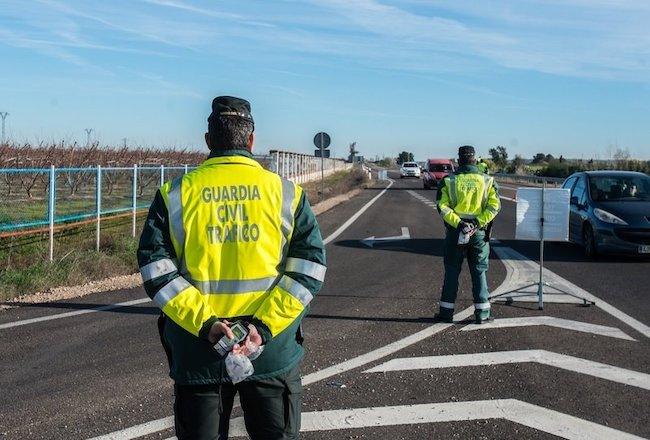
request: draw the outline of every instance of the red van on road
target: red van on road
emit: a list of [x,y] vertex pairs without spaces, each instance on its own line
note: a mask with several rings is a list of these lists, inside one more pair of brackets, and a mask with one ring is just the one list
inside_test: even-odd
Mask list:
[[433,189],[437,187],[438,181],[442,179],[455,170],[453,162],[448,159],[428,159],[426,163],[423,175],[423,189]]

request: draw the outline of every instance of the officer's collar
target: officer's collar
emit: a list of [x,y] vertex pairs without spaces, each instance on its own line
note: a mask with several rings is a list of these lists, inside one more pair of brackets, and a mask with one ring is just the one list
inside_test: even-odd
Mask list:
[[254,157],[250,151],[242,149],[230,150],[225,150],[219,149],[217,150],[211,150],[210,155],[209,153],[208,159],[217,157],[232,156],[242,156],[247,157],[252,159]]
[[251,152],[247,150],[219,150],[215,151],[211,151],[209,157],[204,161],[202,165],[233,163],[245,164],[262,168],[261,164],[255,160]]
[[457,171],[459,173],[478,173],[479,171],[477,166],[475,165],[471,165],[465,164],[467,165],[460,165]]

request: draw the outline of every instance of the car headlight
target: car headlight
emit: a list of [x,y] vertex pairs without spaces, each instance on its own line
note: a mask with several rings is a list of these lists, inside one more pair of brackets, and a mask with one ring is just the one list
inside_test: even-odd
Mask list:
[[616,224],[623,225],[628,225],[628,223],[613,214],[598,208],[594,208],[594,215],[600,220],[606,223]]

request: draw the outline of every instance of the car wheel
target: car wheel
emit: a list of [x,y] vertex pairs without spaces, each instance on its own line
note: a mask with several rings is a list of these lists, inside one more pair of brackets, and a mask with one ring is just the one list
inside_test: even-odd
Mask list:
[[586,223],[583,227],[583,239],[584,253],[586,257],[590,259],[594,259],[598,254],[597,249],[596,238],[593,229],[589,223]]

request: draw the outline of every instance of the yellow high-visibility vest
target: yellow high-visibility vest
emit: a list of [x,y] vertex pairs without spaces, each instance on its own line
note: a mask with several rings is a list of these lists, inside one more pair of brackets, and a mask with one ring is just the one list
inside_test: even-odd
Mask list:
[[263,169],[257,161],[243,156],[211,157],[195,170],[163,185],[160,190],[168,212],[171,239],[177,258],[176,265],[181,275],[163,287],[154,298],[165,314],[186,330],[197,336],[203,324],[211,317],[226,318],[253,316],[263,322],[274,336],[287,327],[301,313],[312,298],[310,291],[287,276],[280,274],[282,269],[311,274],[317,278],[324,276],[325,267],[305,260],[285,258],[294,227],[294,218],[303,190],[297,185]]
[[500,200],[494,185],[493,177],[480,173],[470,172],[465,173],[452,174],[444,178],[444,184],[441,189],[441,193],[438,203],[438,208],[445,222],[456,228],[461,220],[476,219],[480,227],[484,227],[495,218],[500,209]]

